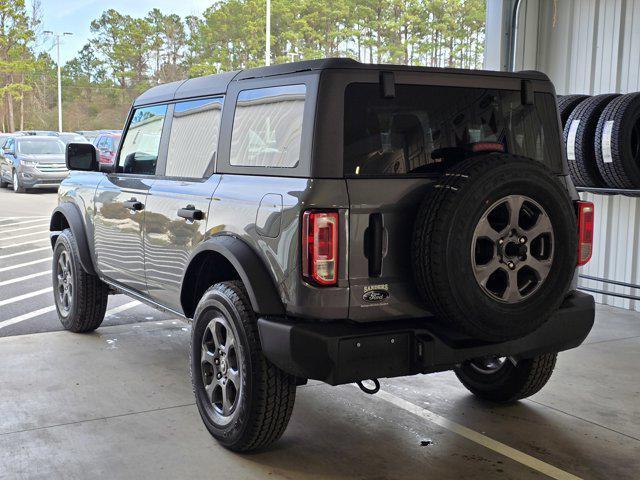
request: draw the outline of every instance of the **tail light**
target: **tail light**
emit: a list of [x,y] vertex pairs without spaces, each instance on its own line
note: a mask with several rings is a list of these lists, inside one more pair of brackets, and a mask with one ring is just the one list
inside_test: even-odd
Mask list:
[[577,265],[580,266],[585,265],[591,259],[593,248],[594,213],[594,204],[590,202],[577,201],[578,217],[578,260]]
[[338,272],[338,236],[339,216],[337,212],[325,211],[308,211],[303,214],[302,235],[302,251],[303,259],[302,268],[304,277],[319,285],[326,286],[337,284]]

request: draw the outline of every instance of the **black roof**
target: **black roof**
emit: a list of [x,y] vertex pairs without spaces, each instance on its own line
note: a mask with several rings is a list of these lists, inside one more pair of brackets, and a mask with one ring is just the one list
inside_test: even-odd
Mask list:
[[430,73],[453,73],[458,74],[499,76],[548,81],[548,77],[544,74],[536,71],[506,72],[479,70],[470,70],[451,68],[441,68],[414,66],[403,66],[387,64],[365,64],[349,58],[329,58],[314,60],[302,61],[235,71],[215,75],[193,78],[156,86],[144,92],[134,102],[134,106],[196,97],[209,95],[224,94],[232,81],[240,81],[250,79],[330,69],[352,69],[375,70],[411,71]]

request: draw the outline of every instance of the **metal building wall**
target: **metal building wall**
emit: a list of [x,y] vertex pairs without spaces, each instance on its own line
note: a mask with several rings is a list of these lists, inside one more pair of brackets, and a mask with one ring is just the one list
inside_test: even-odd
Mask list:
[[[640,91],[640,0],[522,0],[519,9],[515,49],[516,69],[535,69],[545,72],[553,80],[558,94],[580,93],[595,94],[614,92],[623,93]],[[592,261],[582,270],[583,274],[640,285],[640,199],[618,195],[610,196],[583,194],[585,199],[594,202],[596,209],[595,247]],[[623,299],[607,295],[595,295],[597,302],[640,311],[640,302]],[[640,291],[581,279],[582,286],[640,296]]]

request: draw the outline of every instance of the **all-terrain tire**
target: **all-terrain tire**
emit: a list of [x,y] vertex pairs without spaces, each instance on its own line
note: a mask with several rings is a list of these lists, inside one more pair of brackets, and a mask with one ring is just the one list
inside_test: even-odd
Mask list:
[[8,182],[3,178],[1,172],[0,175],[0,188],[7,188],[8,186]]
[[455,374],[464,386],[477,397],[497,403],[511,403],[532,396],[544,387],[550,378],[556,363],[557,353],[550,353],[537,356],[530,359],[521,359],[517,360],[505,359],[503,365],[492,373],[482,372],[473,366],[473,361],[465,362],[454,369]]
[[[234,451],[248,451],[265,448],[280,438],[286,429],[294,407],[296,388],[296,379],[271,363],[262,353],[256,317],[244,287],[240,281],[231,281],[216,284],[207,290],[198,304],[193,320],[190,361],[192,383],[197,406],[204,424],[214,438],[227,448]],[[205,387],[205,377],[201,355],[203,338],[208,325],[216,315],[223,315],[232,328],[239,347],[236,356],[239,360],[240,377],[241,386],[238,403],[234,411],[234,415],[225,425],[216,414],[214,405],[209,401]]]
[[[572,202],[566,190],[548,168],[534,160],[507,154],[490,154],[465,160],[446,172],[427,193],[416,218],[412,242],[412,261],[416,286],[429,308],[443,324],[452,326],[474,338],[489,341],[502,341],[521,337],[535,331],[558,309],[569,289],[575,271],[577,252],[577,226]],[[472,250],[474,230],[489,207],[506,196],[515,194],[527,196],[543,207],[548,214],[554,233],[554,245],[549,273],[537,290],[521,302],[513,304],[505,303],[490,297],[477,282],[473,269]]]
[[582,95],[577,94],[573,95],[568,95],[558,96],[557,101],[558,109],[561,121],[562,126],[563,130],[565,126],[569,117],[578,104],[589,97],[589,95]]
[[[59,319],[65,329],[77,333],[91,332],[100,326],[105,316],[109,291],[108,286],[95,275],[85,272],[80,262],[79,250],[73,234],[70,229],[64,229],[58,237],[54,249],[52,271],[52,278],[55,304]],[[61,293],[64,289],[64,283],[60,275],[60,263],[67,263],[67,258],[71,285],[70,289],[72,298],[67,306]]]
[[[600,116],[595,135],[595,148],[597,167],[609,187],[625,189],[640,189],[640,92],[620,96],[609,103]],[[609,142],[603,142],[604,133],[609,137]]]
[[608,104],[619,95],[616,94],[604,94],[588,98],[580,103],[571,113],[564,128],[563,138],[567,151],[567,160],[572,180],[576,186],[585,187],[606,187],[607,185],[596,164],[595,142],[594,142],[597,125],[601,114]]

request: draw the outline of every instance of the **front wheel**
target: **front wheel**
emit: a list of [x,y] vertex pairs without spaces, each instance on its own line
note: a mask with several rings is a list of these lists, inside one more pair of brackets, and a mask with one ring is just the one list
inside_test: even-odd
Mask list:
[[537,356],[530,359],[516,359],[512,357],[491,357],[466,361],[454,369],[455,374],[464,386],[475,395],[482,399],[500,403],[511,403],[530,396],[541,390],[550,378],[556,363],[557,353],[550,353]]
[[198,409],[202,419],[209,432],[225,447],[235,451],[248,451],[266,447],[280,438],[286,428],[294,406],[296,385],[295,378],[281,370],[266,359],[262,354],[256,318],[242,283],[235,281],[218,283],[207,290],[198,304],[193,321],[190,362],[192,383]]
[[13,187],[13,191],[16,193],[25,193],[26,189],[22,185],[20,182],[19,177],[16,171],[13,171],[12,182]]
[[54,248],[52,272],[52,276],[55,304],[59,318],[64,328],[76,333],[83,333],[92,331],[99,327],[105,316],[109,291],[108,286],[95,275],[91,275],[84,271],[81,265],[78,247],[73,234],[70,229],[65,229],[58,237]]

